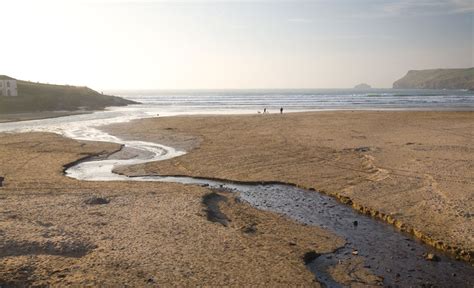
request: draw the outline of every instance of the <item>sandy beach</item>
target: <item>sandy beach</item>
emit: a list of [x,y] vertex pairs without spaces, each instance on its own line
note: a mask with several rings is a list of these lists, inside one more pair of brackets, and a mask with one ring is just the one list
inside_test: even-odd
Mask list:
[[[383,112],[347,111],[343,112],[330,112],[233,116],[199,117],[195,116],[147,119],[123,125],[110,126],[107,130],[123,137],[145,139],[171,145],[176,142],[188,143],[187,148],[197,147],[187,155],[167,161],[151,163],[117,170],[128,175],[153,174],[184,175],[245,181],[279,181],[317,190],[334,196],[364,213],[375,216],[417,236],[429,244],[452,253],[465,260],[472,261],[474,252],[473,187],[474,182],[473,163],[474,114],[470,112]],[[176,141],[178,136],[185,141]]]
[[283,0],[247,1],[115,1],[27,1],[5,1],[1,3],[2,55],[0,74],[0,288],[33,287],[173,287],[474,288],[474,0],[307,1]]
[[[11,285],[38,285],[221,286],[319,286],[313,275],[305,266],[304,256],[312,252],[321,254],[336,250],[344,245],[344,240],[320,228],[300,224],[273,213],[258,210],[236,199],[232,194],[213,191],[205,187],[166,183],[126,182],[85,182],[64,177],[64,165],[92,155],[107,155],[120,150],[120,145],[72,140],[48,133],[28,133],[23,134],[0,134],[0,177],[4,177],[0,190],[0,283]],[[129,175],[184,175],[244,181],[280,181],[314,189],[338,198],[342,201],[413,233],[467,261],[471,261],[473,247],[472,193],[474,153],[472,145],[474,118],[472,112],[348,112],[330,112],[234,116],[194,116],[145,119],[106,127],[107,132],[124,138],[154,141],[188,151],[187,155],[160,162],[118,168],[117,172]],[[355,255],[347,262],[340,263],[329,272],[336,281],[350,287],[380,285],[381,281],[363,263],[363,258]],[[217,207],[230,220],[225,226],[209,217],[209,211],[217,208],[205,199],[218,197]]]
[[[63,175],[64,165],[90,155],[111,153],[121,148],[117,145],[104,143],[76,142],[50,133],[0,134],[0,175],[5,178],[0,189],[0,284],[10,286],[72,285],[183,286],[207,285],[306,286],[319,286],[311,272],[306,269],[303,258],[307,252],[327,253],[344,245],[343,240],[319,228],[301,225],[272,213],[259,211],[241,202],[236,202],[231,195],[221,195],[227,199],[218,204],[230,221],[227,226],[208,220],[205,197],[214,191],[201,187],[166,183],[108,182],[86,182],[70,179]],[[342,263],[334,269],[334,277],[345,283],[353,281],[376,284],[382,281],[364,268],[361,260],[356,257],[348,263]]]

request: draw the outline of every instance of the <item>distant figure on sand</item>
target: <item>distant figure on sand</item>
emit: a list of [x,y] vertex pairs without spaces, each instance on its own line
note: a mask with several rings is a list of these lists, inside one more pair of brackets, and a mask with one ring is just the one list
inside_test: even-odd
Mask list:
[[266,110],[268,109],[264,108],[263,112],[264,114],[268,111]]
[[284,113],[283,112],[283,107],[281,107],[280,110],[280,114]]

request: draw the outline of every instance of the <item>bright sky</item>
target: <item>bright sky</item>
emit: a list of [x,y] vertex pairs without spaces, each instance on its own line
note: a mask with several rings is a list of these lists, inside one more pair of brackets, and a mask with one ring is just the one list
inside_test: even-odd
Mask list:
[[392,83],[411,69],[474,67],[474,0],[385,0],[243,1],[109,1],[84,1],[78,0],[46,1],[0,0],[1,18],[0,55],[0,73],[20,79],[61,84],[85,85],[100,90],[115,89],[286,88],[336,88],[351,87],[364,81],[375,87],[391,87]]

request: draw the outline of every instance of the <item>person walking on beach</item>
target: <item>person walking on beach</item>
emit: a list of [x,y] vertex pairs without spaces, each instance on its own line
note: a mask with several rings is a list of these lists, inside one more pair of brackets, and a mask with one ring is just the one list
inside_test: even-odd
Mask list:
[[267,110],[268,109],[264,108],[263,113],[266,114]]
[[280,114],[283,114],[283,107],[281,107],[280,110]]

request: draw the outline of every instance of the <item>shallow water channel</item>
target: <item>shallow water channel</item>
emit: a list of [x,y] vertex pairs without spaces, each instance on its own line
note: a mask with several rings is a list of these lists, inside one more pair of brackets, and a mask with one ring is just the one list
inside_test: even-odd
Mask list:
[[[347,245],[333,253],[321,255],[307,265],[321,283],[328,287],[340,287],[326,272],[327,268],[346,258],[353,257],[352,252],[357,251],[358,255],[365,258],[365,266],[384,279],[384,286],[401,287],[474,287],[474,268],[467,263],[455,260],[432,248],[419,242],[411,236],[400,232],[390,225],[364,215],[328,196],[314,191],[310,191],[283,184],[252,184],[183,177],[144,176],[130,177],[113,173],[114,167],[167,159],[185,154],[170,147],[148,142],[123,140],[109,135],[100,139],[118,143],[124,145],[122,151],[110,156],[106,159],[91,159],[78,163],[66,170],[66,175],[77,179],[91,181],[153,181],[200,185],[226,192],[238,193],[240,199],[249,203],[258,209],[279,213],[304,224],[318,226],[331,231],[347,240]],[[422,255],[426,253],[436,253],[441,261],[426,261]],[[99,140],[91,137],[68,135],[75,139]]]

